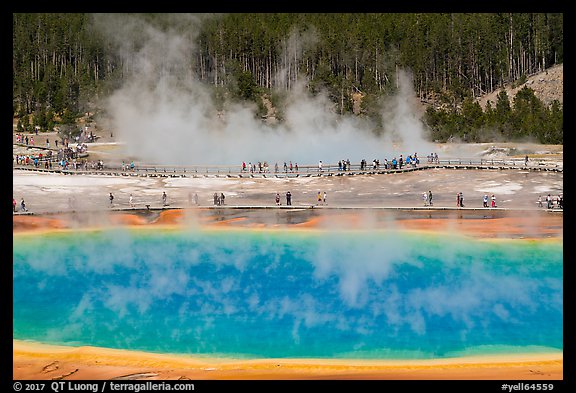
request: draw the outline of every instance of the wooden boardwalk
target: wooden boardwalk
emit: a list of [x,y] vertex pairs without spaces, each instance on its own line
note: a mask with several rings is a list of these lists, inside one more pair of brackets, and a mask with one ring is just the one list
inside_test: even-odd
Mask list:
[[423,170],[438,169],[465,170],[508,170],[542,172],[563,172],[563,166],[546,163],[531,164],[526,166],[515,161],[474,160],[446,160],[436,163],[428,163],[397,169],[360,169],[358,164],[349,170],[338,170],[338,167],[330,166],[320,172],[317,167],[309,166],[301,166],[298,172],[294,171],[264,172],[252,172],[240,171],[236,168],[225,166],[192,166],[188,167],[139,165],[132,170],[123,170],[119,167],[106,167],[102,169],[65,169],[57,168],[47,169],[42,166],[36,167],[32,165],[13,165],[13,169],[17,170],[64,174],[65,175],[96,175],[134,177],[157,177],[224,178],[297,178],[369,175],[391,175]]

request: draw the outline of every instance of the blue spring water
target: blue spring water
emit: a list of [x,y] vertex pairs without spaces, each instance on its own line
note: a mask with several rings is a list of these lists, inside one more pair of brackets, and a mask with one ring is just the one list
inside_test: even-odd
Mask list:
[[13,261],[13,337],[17,339],[68,345],[84,345],[200,356],[250,358],[300,358],[429,359],[480,354],[563,351],[563,254],[561,242],[515,240],[485,241],[464,237],[388,231],[344,232],[244,231],[136,231],[120,230],[14,236]]

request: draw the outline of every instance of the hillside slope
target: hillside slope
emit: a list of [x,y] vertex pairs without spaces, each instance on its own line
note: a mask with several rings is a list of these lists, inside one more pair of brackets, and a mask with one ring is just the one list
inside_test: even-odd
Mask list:
[[[510,83],[504,87],[512,104],[513,98],[519,90],[526,86],[534,90],[535,94],[545,105],[550,105],[555,99],[563,104],[563,63],[552,67],[542,72],[530,76],[524,84],[514,87]],[[498,89],[476,99],[484,110],[487,102],[491,100],[493,108],[497,100],[497,96],[502,89]]]

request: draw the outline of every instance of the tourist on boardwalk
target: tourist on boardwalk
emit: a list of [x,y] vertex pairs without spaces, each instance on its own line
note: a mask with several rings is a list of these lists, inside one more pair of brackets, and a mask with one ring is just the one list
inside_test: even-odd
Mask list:
[[220,204],[223,205],[225,204],[225,196],[222,192],[220,195]]
[[289,190],[286,194],[286,203],[287,205],[291,205],[291,200],[292,196],[290,191]]
[[538,197],[538,205],[539,207],[543,207],[542,200],[542,198],[540,194]]
[[496,204],[496,199],[494,194],[492,194],[491,199],[491,206],[492,208],[496,208],[497,207]]
[[17,212],[16,211],[17,202],[15,198],[13,198],[13,212]]
[[422,195],[423,202],[425,207],[428,206],[428,195],[425,191]]
[[456,197],[457,203],[457,207],[460,207],[460,193],[457,193]]
[[162,200],[163,206],[167,206],[167,194],[164,192],[163,191]]
[[461,191],[459,194],[459,205],[460,207],[464,207],[463,200],[463,194]]
[[133,201],[133,195],[131,194],[130,193],[129,200],[130,207],[134,207],[135,205]]
[[488,206],[488,195],[486,194],[484,194],[483,199],[483,207],[487,208]]
[[322,192],[318,191],[317,196],[317,205],[320,205],[322,202],[322,198],[321,193]]
[[21,201],[20,206],[21,204],[21,210],[24,212],[28,211],[26,207],[24,199],[22,197]]
[[433,196],[431,190],[429,190],[428,193],[428,201],[430,206],[434,205],[433,204],[432,202]]
[[546,198],[547,206],[548,209],[552,209],[553,205],[553,203],[552,198],[550,194],[548,194]]
[[280,194],[278,193],[276,193],[275,201],[277,206],[280,206]]
[[219,198],[217,193],[215,192],[213,195],[213,204],[216,205],[214,206],[219,205]]
[[327,203],[327,194],[324,190],[323,197],[323,202],[325,206]]
[[113,204],[114,197],[112,193],[110,191],[109,196],[110,206],[114,205]]
[[320,159],[318,166],[319,171],[321,172],[323,169],[323,165],[321,160]]

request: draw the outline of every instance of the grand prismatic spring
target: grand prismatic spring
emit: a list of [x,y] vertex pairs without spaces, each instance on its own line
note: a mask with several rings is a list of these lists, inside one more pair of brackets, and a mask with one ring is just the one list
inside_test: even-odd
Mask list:
[[272,358],[379,359],[428,359],[514,353],[561,353],[563,349],[563,242],[549,239],[482,239],[454,234],[395,230],[317,231],[238,229],[200,230],[117,229],[15,234],[13,254],[13,339],[76,346],[85,345],[152,352],[246,359]]

